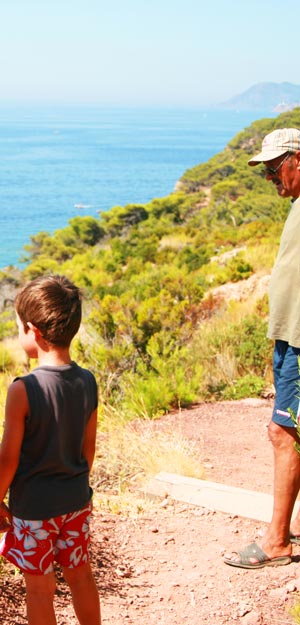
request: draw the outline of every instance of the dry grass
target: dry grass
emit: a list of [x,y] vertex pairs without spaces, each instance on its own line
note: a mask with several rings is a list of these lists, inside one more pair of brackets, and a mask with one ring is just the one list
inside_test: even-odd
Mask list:
[[274,240],[267,243],[260,243],[259,245],[255,244],[252,246],[248,246],[245,255],[245,260],[249,262],[253,268],[254,272],[262,273],[263,272],[271,272],[278,250],[278,243],[274,244]]
[[93,473],[93,482],[96,498],[101,500],[105,506],[122,511],[127,508],[144,509],[145,503],[139,495],[139,488],[149,479],[161,471],[165,471],[184,475],[190,477],[204,478],[204,472],[197,449],[191,442],[184,439],[179,426],[177,430],[158,430],[156,421],[142,420],[129,423],[119,418],[109,409],[101,424],[101,430],[98,437],[98,452]]

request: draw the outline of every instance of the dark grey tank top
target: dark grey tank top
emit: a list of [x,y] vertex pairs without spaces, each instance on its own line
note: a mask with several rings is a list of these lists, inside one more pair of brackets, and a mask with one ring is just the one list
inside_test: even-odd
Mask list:
[[29,404],[30,412],[26,420],[24,437],[22,445],[19,465],[10,488],[9,504],[12,514],[21,519],[34,520],[42,520],[69,513],[80,509],[88,503],[92,495],[92,491],[89,485],[89,475],[88,464],[82,453],[82,445],[86,425],[92,413],[97,406],[97,388],[95,379],[92,373],[73,362],[69,365],[38,367],[29,374],[20,378],[25,385]]

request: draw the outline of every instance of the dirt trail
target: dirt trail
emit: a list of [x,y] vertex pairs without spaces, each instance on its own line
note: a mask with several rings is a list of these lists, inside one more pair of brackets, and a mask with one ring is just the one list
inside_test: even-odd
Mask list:
[[[295,547],[293,562],[286,567],[268,567],[258,571],[244,570],[227,566],[222,561],[222,554],[226,551],[242,547],[260,537],[266,526],[262,523],[167,500],[155,503],[152,510],[132,518],[104,514],[96,510],[93,525],[93,564],[102,598],[103,625],[145,624],[166,625],[226,625],[236,623],[243,625],[289,625],[296,624],[290,613],[291,606],[297,601],[300,590],[300,547]],[[166,416],[155,423],[155,427],[163,429],[176,428],[197,444],[200,456],[205,466],[207,479],[272,494],[272,449],[267,437],[267,425],[271,412],[272,402],[268,400],[243,400],[236,402],[223,402],[216,404],[204,404],[183,412]],[[2,625],[21,625],[25,623],[23,580],[5,565],[2,574],[2,585],[0,603]],[[68,592],[63,582],[59,578],[56,602],[58,614],[58,625],[73,625],[77,623],[70,606]]]

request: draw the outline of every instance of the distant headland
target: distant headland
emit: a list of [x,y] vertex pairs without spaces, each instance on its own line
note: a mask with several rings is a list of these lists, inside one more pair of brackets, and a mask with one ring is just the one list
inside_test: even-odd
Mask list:
[[218,104],[218,108],[237,110],[268,110],[271,112],[281,113],[291,110],[300,104],[300,85],[296,85],[288,82],[279,83],[269,82],[262,82],[252,86],[244,92],[231,98],[224,102]]

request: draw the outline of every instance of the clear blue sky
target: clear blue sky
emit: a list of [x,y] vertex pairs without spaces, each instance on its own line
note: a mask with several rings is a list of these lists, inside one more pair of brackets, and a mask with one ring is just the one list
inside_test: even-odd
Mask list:
[[297,48],[297,27],[300,15],[300,0],[168,0],[0,0],[0,20],[1,24],[0,53],[1,64],[0,101],[50,101],[107,105],[154,106],[186,106],[199,107],[225,100],[244,91],[255,83],[268,81],[300,84]]

